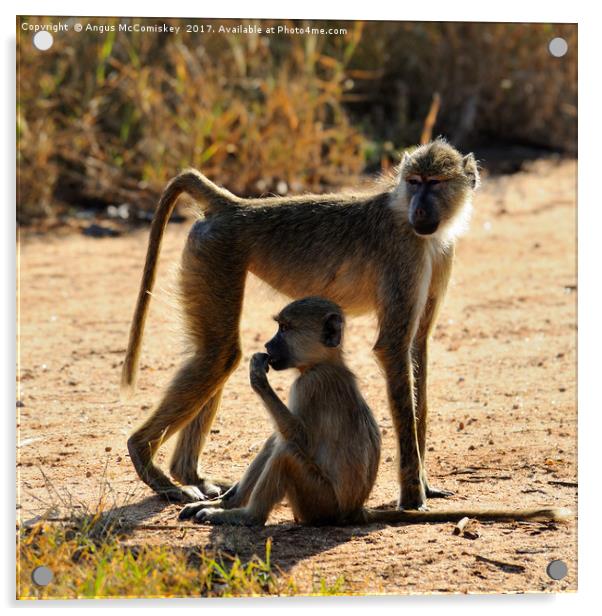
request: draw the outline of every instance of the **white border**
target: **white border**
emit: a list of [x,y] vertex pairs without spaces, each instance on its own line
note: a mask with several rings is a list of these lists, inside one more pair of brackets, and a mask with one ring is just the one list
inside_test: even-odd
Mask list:
[[[252,3],[232,0],[226,3],[171,2],[167,5],[111,0],[92,5],[71,1],[44,2],[22,0],[12,8],[2,4],[3,57],[2,68],[6,96],[2,97],[2,126],[6,141],[0,149],[0,169],[5,196],[3,207],[4,263],[2,280],[4,295],[2,324],[4,347],[10,351],[2,355],[2,374],[5,378],[5,454],[1,457],[7,465],[5,477],[6,493],[14,494],[14,457],[10,453],[14,445],[14,299],[14,219],[15,177],[14,50],[16,14],[172,16],[307,18],[469,21],[532,21],[579,22],[579,329],[579,435],[580,525],[579,593],[570,595],[543,596],[357,598],[314,601],[310,599],[201,602],[194,600],[71,602],[45,602],[44,607],[53,611],[72,608],[107,607],[117,610],[139,607],[154,609],[158,607],[201,610],[208,607],[220,610],[236,608],[253,611],[270,609],[305,610],[309,607],[351,611],[371,609],[384,610],[418,610],[424,615],[440,609],[449,614],[495,614],[545,612],[546,616],[565,614],[571,609],[582,610],[599,603],[596,595],[600,566],[600,536],[597,499],[601,426],[602,398],[598,385],[601,379],[599,353],[595,352],[602,344],[599,322],[601,316],[599,231],[601,200],[598,194],[601,159],[599,148],[601,91],[599,73],[600,44],[599,23],[592,8],[594,2],[546,3],[506,0],[498,4],[484,1],[462,0],[456,3],[434,0],[427,3],[327,3],[322,0],[304,0],[296,5],[276,1]],[[11,499],[7,498],[2,513],[3,544],[0,577],[6,607],[14,607],[14,511]],[[43,606],[19,604],[22,609],[36,609]]]
[[167,5],[145,2],[109,0],[92,6],[78,1],[58,0],[50,3],[37,0],[21,0],[17,6],[18,13],[24,15],[91,15],[105,16],[122,15],[126,16],[187,17],[238,17],[338,19],[441,21],[577,22],[580,16],[584,17],[583,4],[579,1],[568,3],[544,3],[507,0],[496,6],[483,1],[465,0],[454,3],[443,0],[432,0],[426,5],[417,2],[375,3],[358,2],[328,3],[321,0],[304,0],[296,4],[265,0],[252,3],[236,0],[220,3],[209,3],[174,1]]

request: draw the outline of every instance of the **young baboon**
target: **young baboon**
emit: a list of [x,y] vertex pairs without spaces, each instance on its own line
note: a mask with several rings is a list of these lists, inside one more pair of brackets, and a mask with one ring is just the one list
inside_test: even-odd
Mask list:
[[[176,374],[155,411],[127,442],[132,461],[141,479],[166,499],[187,500],[219,494],[219,489],[197,475],[198,457],[220,402],[222,387],[241,359],[239,325],[246,275],[249,270],[276,289],[294,299],[315,294],[337,302],[349,313],[376,312],[379,330],[374,350],[386,376],[389,403],[398,440],[400,489],[399,506],[408,509],[423,508],[426,498],[450,494],[429,485],[424,462],[427,415],[427,343],[449,281],[456,239],[468,219],[472,195],[480,180],[474,155],[463,156],[443,139],[438,139],[405,155],[394,176],[378,183],[369,192],[241,199],[191,169],[171,180],[161,198],[151,228],[145,264],[122,374],[122,385],[125,391],[134,387],[143,331],[156,272],[163,232],[179,194],[186,192],[196,200],[205,216],[193,224],[182,257],[180,288],[186,328],[194,352]],[[159,444],[180,431],[170,470],[179,487],[152,463]]]
[[[220,524],[263,525],[274,507],[286,496],[291,504],[296,521],[312,525],[378,522],[420,522],[455,521],[467,516],[483,520],[528,520],[561,519],[568,513],[558,509],[414,512],[368,509],[364,506],[376,479],[381,446],[379,429],[371,411],[358,389],[354,375],[345,365],[342,354],[344,319],[340,306],[323,298],[311,297],[290,303],[275,318],[279,326],[276,335],[265,345],[267,352],[253,355],[250,366],[250,383],[263,402],[275,426],[275,431],[238,484],[218,502],[204,501],[187,505],[180,513],[181,520],[194,516],[196,521]],[[267,375],[270,366],[275,370],[295,368],[300,372],[290,391],[290,409],[281,401],[268,382]]]

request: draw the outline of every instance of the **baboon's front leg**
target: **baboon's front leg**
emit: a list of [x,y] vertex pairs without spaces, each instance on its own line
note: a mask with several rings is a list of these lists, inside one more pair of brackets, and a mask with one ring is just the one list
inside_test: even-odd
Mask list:
[[[412,322],[410,317],[404,318],[403,305],[401,311],[395,310],[394,316],[388,315],[381,319],[379,336],[374,350],[385,372],[390,409],[398,440],[400,482],[401,486],[399,506],[405,509],[421,509],[426,507],[426,497],[419,446],[414,401],[414,381],[411,351]],[[405,314],[413,314],[410,307]]]
[[427,302],[413,346],[413,359],[415,379],[417,432],[419,450],[422,467],[422,472],[426,495],[429,498],[445,497],[453,495],[453,492],[432,487],[429,483],[425,460],[427,423],[428,417],[427,388],[428,358],[428,348],[430,335],[434,326],[440,300],[431,297]]
[[428,340],[426,337],[416,341],[413,356],[413,362],[415,367],[416,389],[416,405],[417,433],[420,457],[422,466],[422,473],[425,489],[426,496],[429,498],[441,498],[453,495],[453,492],[433,487],[429,484],[425,461],[426,439],[428,412],[427,396],[428,344]]

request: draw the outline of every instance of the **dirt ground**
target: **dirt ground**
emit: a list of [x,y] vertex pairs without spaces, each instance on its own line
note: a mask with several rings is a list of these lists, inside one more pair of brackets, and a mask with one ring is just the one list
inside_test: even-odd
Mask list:
[[[263,553],[266,539],[272,537],[272,562],[297,581],[301,592],[312,592],[322,578],[332,584],[342,575],[344,589],[353,593],[548,592],[577,590],[576,518],[566,524],[516,523],[481,524],[478,539],[454,536],[452,524],[386,527],[306,528],[295,526],[286,503],[277,509],[264,529],[198,526],[177,521],[179,506],[162,503],[136,477],[125,446],[128,434],[147,416],[182,357],[182,343],[170,288],[189,224],[169,225],[162,254],[158,285],[146,331],[138,393],[132,402],[121,403],[117,386],[146,246],[147,230],[115,238],[97,239],[72,234],[65,237],[21,235],[20,245],[20,362],[18,416],[18,508],[23,521],[49,508],[94,507],[104,490],[106,504],[118,507],[117,515],[139,524],[127,540],[134,545],[150,543],[219,548],[246,558]],[[430,347],[430,415],[427,462],[433,484],[455,491],[447,501],[430,500],[429,507],[524,507],[551,504],[576,509],[576,161],[545,161],[535,163],[522,173],[487,179],[476,199],[471,230],[459,243],[453,280]],[[248,283],[242,326],[244,360],[225,389],[224,400],[201,459],[205,474],[237,480],[270,432],[268,417],[248,385],[247,360],[272,333],[271,315],[287,301],[251,278]],[[383,380],[371,351],[376,333],[372,317],[350,319],[346,343],[348,360],[381,426],[384,444],[380,470],[369,504],[377,507],[398,497],[394,436]],[[560,582],[546,575],[546,565],[555,558],[568,563],[568,575]],[[293,374],[281,373],[269,376],[283,397]],[[158,458],[165,469],[169,459],[169,444]]]

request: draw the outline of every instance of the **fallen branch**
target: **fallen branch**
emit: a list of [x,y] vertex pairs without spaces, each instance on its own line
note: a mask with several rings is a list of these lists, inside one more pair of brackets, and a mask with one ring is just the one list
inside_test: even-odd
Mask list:
[[479,475],[475,477],[460,478],[456,480],[459,482],[468,482],[479,483],[483,482],[487,480],[510,480],[514,477],[507,475],[498,475],[500,476],[492,475]]
[[551,485],[563,486],[568,487],[578,487],[578,483],[576,482],[565,481],[555,480],[549,480],[547,483]]

